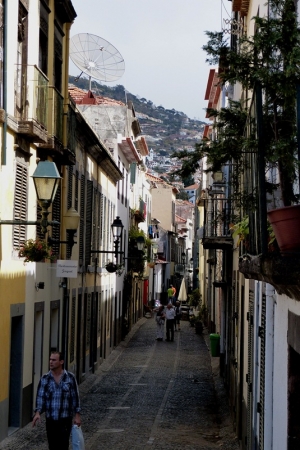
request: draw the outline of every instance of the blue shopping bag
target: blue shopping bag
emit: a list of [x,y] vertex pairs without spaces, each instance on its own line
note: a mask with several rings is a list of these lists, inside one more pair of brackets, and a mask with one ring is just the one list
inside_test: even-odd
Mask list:
[[74,424],[72,427],[72,449],[75,450],[85,450],[85,446],[84,441],[82,430],[78,425]]

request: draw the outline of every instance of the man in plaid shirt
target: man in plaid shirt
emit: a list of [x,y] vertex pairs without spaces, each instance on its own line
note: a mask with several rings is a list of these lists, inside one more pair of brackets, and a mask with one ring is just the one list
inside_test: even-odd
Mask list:
[[56,450],[59,442],[59,450],[68,450],[69,446],[69,439],[73,422],[74,424],[81,425],[79,396],[77,383],[74,375],[63,369],[64,360],[61,352],[52,352],[50,358],[50,371],[42,376],[38,386],[37,392],[35,413],[32,426],[34,427],[40,419],[40,414],[45,411],[46,417],[46,428],[48,441],[50,450]]

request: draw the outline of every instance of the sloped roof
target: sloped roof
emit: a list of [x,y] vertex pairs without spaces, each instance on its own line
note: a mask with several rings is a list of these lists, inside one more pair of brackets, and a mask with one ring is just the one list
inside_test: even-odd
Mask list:
[[200,187],[199,186],[198,184],[194,184],[189,186],[184,188],[186,190],[196,190]]
[[232,9],[232,11],[241,13],[241,16],[246,16],[248,13],[250,0],[233,0]]
[[87,91],[79,88],[73,85],[69,85],[68,90],[70,95],[75,103],[84,105],[88,104],[101,105],[113,106],[115,105],[126,106],[125,103],[109,98],[101,96],[97,96],[91,91]]
[[[208,100],[208,109],[215,108],[218,102],[221,91],[219,80],[218,71],[217,73],[215,69],[210,69],[206,92],[205,95],[205,100]],[[210,118],[208,111],[206,114],[206,118]]]
[[142,156],[146,156],[150,153],[149,152],[148,146],[146,140],[144,136],[139,136],[136,140],[135,142],[136,146],[141,154]]
[[176,214],[175,215],[175,222],[179,224],[185,224],[187,222],[186,219],[183,218]]
[[146,173],[146,178],[155,185],[155,184],[159,184],[172,188],[173,193],[176,194],[179,192],[177,188],[174,186],[170,184],[165,182],[165,181],[160,178],[150,174],[151,173]]
[[119,147],[122,151],[129,163],[138,162],[139,164],[142,160],[135,146],[130,137],[122,137],[121,141],[117,143]]

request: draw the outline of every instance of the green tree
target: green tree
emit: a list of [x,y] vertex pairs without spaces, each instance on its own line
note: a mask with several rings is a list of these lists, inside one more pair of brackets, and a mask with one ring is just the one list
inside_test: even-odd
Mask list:
[[[208,55],[207,63],[219,65],[219,76],[222,84],[228,82],[232,84],[240,83],[243,89],[243,102],[230,102],[228,108],[224,108],[219,111],[209,110],[210,116],[215,118],[215,139],[210,142],[203,140],[196,145],[194,153],[176,152],[172,155],[182,160],[182,167],[178,172],[183,178],[200,168],[201,158],[207,157],[208,171],[217,171],[228,161],[234,160],[236,181],[243,167],[243,157],[249,151],[254,152],[258,147],[255,118],[249,119],[249,108],[254,92],[262,91],[263,104],[262,119],[259,124],[262,128],[263,144],[266,163],[278,167],[282,200],[286,207],[299,200],[293,189],[299,166],[297,151],[296,100],[300,77],[300,30],[298,26],[294,0],[269,0],[269,15],[265,17],[254,16],[254,29],[257,30],[253,36],[244,35],[239,38],[238,49],[231,46],[223,32],[207,32],[208,42],[204,47]],[[252,124],[252,135],[247,128],[246,124]]]
[[285,206],[289,205],[298,200],[293,190],[298,165],[297,154],[296,99],[297,86],[299,86],[300,54],[300,30],[298,26],[294,0],[269,0],[269,17],[254,17],[256,33],[252,36],[242,36],[239,41],[239,51],[230,47],[224,38],[223,33],[215,33],[207,32],[209,39],[208,43],[204,48],[208,54],[208,62],[213,64],[218,60],[220,69],[219,73],[222,83],[228,82],[232,84],[239,83],[248,94],[254,89],[262,89],[263,95],[263,143],[266,161],[277,166],[279,174],[282,199]]

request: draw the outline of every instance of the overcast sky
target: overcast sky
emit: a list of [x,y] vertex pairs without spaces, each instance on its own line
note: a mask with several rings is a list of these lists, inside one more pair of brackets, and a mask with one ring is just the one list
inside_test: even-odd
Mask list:
[[[165,108],[180,110],[190,117],[204,120],[207,103],[204,99],[205,91],[210,67],[205,61],[206,55],[202,50],[202,46],[208,41],[204,31],[220,31],[222,26],[222,19],[228,17],[226,10],[230,11],[231,3],[227,0],[85,0],[71,0],[77,13],[77,17],[71,29],[71,37],[79,33],[89,33],[99,36],[112,44],[121,54],[125,61],[125,73],[116,84],[122,84],[131,93],[150,100],[157,106],[161,105]],[[79,75],[80,71],[70,62],[70,75]],[[107,83],[110,87],[115,84]]]

